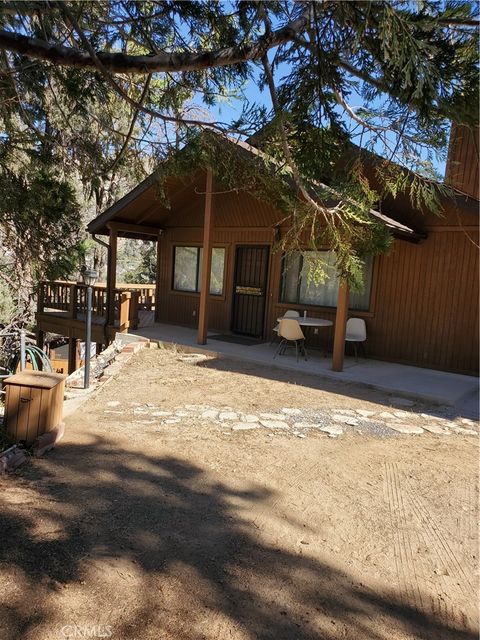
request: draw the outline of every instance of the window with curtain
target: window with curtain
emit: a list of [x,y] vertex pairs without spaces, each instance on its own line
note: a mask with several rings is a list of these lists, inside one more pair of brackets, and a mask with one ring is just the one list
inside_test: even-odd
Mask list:
[[[188,292],[200,292],[201,285],[202,267],[203,248],[199,247],[176,246],[174,250],[173,290]],[[212,261],[210,283],[210,294],[215,295],[223,295],[223,289],[225,253],[225,248],[212,248]]]
[[[327,307],[336,307],[338,294],[339,282],[335,267],[335,254],[331,251],[308,251],[304,253],[285,254],[283,262],[281,293],[281,302]],[[353,310],[369,310],[373,265],[373,258],[368,258],[364,268],[364,288],[362,292],[350,292],[349,308]],[[322,271],[326,275],[322,282],[319,282],[318,273]]]

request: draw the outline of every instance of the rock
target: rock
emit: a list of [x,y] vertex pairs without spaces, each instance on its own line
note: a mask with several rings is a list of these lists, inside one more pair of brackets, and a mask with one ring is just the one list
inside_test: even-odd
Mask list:
[[292,416],[297,416],[302,415],[302,411],[300,409],[292,408],[282,408],[281,410],[284,414]]
[[378,414],[378,417],[387,420],[396,420],[395,415],[389,412],[385,411],[386,412],[380,412],[382,413]]
[[332,417],[334,421],[352,426],[356,426],[359,424],[358,419],[352,417],[340,415],[334,415]]
[[262,413],[261,412],[260,417],[267,420],[279,420],[281,421],[285,419],[284,415],[280,413],[275,414],[273,413]]
[[158,417],[168,416],[172,415],[172,413],[168,411],[155,411],[150,414],[151,416]]
[[289,427],[288,423],[285,422],[280,420],[261,419],[260,424],[265,427],[271,429],[288,429]]
[[356,412],[363,417],[370,417],[374,415],[375,415],[375,411],[358,409],[357,408]]
[[107,414],[123,414],[124,412],[120,410],[104,410],[104,413]]
[[450,432],[436,423],[434,422],[428,422],[430,423],[423,424],[423,429],[427,431],[435,434],[444,435],[450,435]]
[[298,435],[297,433],[297,437],[301,438],[305,438],[308,437],[304,434],[299,433]]
[[176,411],[175,414],[176,416],[181,417],[190,417],[191,415],[191,413],[190,412],[182,411]]
[[258,427],[258,425],[254,423],[242,422],[238,422],[240,423],[236,423],[231,426],[232,430],[236,431],[237,430],[249,430],[254,429]]
[[472,429],[461,427],[455,425],[450,428],[455,432],[458,433],[465,435],[469,435],[478,436],[479,434],[478,432]]
[[473,420],[467,418],[463,418],[462,420],[461,418],[461,423],[464,424],[469,425],[473,425],[475,424]]
[[116,407],[120,405],[121,403],[120,401],[116,400],[112,401],[108,401],[106,404],[106,406],[111,407]]
[[386,425],[390,428],[398,432],[405,434],[420,434],[424,432],[424,431],[420,426],[401,423],[391,421]]
[[396,411],[393,415],[398,418],[410,418],[415,417],[415,414],[410,413],[412,412],[400,411]]
[[414,406],[415,402],[409,399],[401,397],[391,397],[390,399],[392,404],[400,406],[409,407],[410,407]]
[[231,420],[238,420],[238,414],[234,412],[226,411],[219,413],[219,419],[220,421]]
[[444,419],[440,416],[435,415],[431,414],[421,413],[420,416],[425,419],[428,420],[441,420]]
[[241,416],[241,420],[244,422],[251,423],[255,423],[259,421],[259,417],[253,414],[247,414]]
[[172,418],[164,420],[164,424],[175,424],[181,422],[181,419],[179,418]]
[[205,407],[201,405],[191,404],[187,404],[183,407],[187,410],[192,411],[196,411],[201,410]]
[[320,430],[329,434],[330,435],[336,436],[340,435],[344,432],[341,428],[333,426],[328,426],[324,427],[320,427]]
[[356,412],[354,410],[342,409],[335,409],[335,413],[338,414],[348,415],[352,416],[355,415]]
[[202,418],[205,419],[212,420],[216,420],[219,412],[215,410],[205,410],[201,415]]
[[311,428],[317,429],[321,427],[322,426],[321,424],[313,423],[299,422],[295,422],[292,426],[296,429],[313,429]]

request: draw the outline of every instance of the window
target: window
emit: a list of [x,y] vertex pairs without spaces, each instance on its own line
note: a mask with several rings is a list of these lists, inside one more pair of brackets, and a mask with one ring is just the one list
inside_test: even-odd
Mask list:
[[[329,307],[336,307],[337,301],[339,282],[335,267],[335,254],[331,251],[308,251],[303,254],[285,254],[283,262],[283,267],[281,297],[281,301],[287,303]],[[369,306],[373,267],[373,258],[368,258],[364,268],[364,290],[360,292],[350,292],[349,308],[353,310],[368,310]],[[318,277],[321,273],[325,274],[324,278]]]
[[[189,292],[200,292],[202,269],[203,248],[199,247],[189,247],[179,246],[174,248],[174,257],[173,290]],[[212,259],[210,287],[210,294],[215,295],[222,295],[223,291],[225,252],[225,248],[212,248]]]

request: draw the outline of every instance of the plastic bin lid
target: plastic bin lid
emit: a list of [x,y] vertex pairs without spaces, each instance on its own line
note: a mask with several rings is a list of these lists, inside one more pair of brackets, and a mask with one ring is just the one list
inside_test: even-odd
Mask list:
[[66,375],[56,373],[39,371],[26,370],[15,374],[3,380],[5,384],[34,387],[49,389],[54,387],[66,379]]

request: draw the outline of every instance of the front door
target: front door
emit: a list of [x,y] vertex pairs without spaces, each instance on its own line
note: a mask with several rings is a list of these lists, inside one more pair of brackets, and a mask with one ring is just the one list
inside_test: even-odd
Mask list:
[[232,324],[231,328],[234,333],[255,337],[262,337],[263,335],[268,270],[269,246],[238,246],[236,250],[233,295]]

